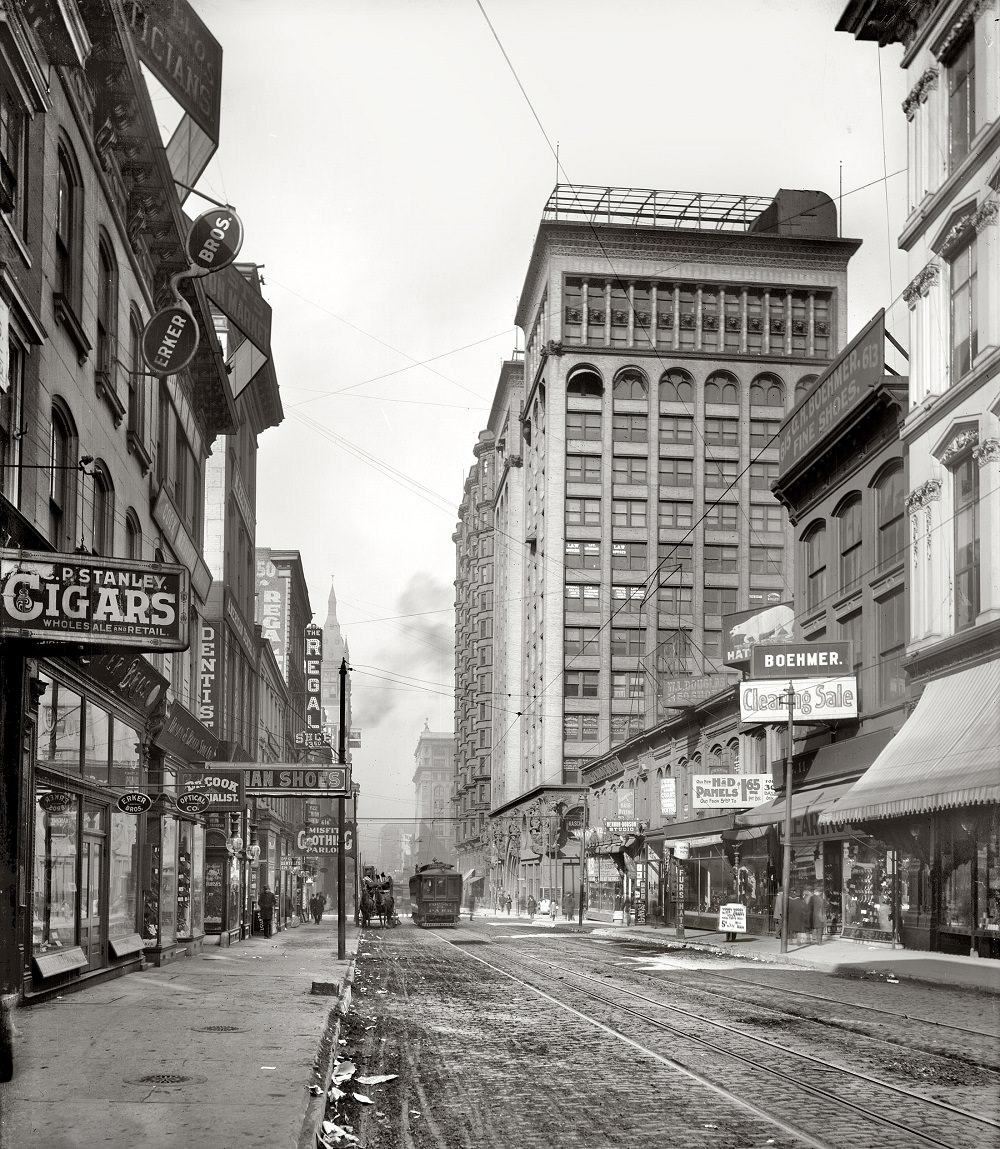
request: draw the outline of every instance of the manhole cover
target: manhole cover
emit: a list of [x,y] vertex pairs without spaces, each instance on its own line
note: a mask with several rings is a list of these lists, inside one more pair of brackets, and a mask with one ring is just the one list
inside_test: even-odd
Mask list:
[[230,1025],[208,1025],[210,1026],[196,1027],[193,1032],[212,1033],[234,1033],[245,1032],[242,1028]]
[[202,1077],[165,1073],[159,1073],[145,1075],[136,1079],[127,1079],[126,1084],[144,1085],[148,1084],[169,1085],[205,1083],[206,1078]]

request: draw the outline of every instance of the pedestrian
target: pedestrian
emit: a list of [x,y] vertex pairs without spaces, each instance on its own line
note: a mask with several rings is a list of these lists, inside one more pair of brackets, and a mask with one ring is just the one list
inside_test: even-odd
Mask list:
[[505,906],[507,915],[510,916],[512,907],[512,899],[509,893],[505,897]]
[[780,935],[782,927],[783,905],[783,891],[779,886],[775,895],[773,908],[774,928],[775,935]]
[[549,910],[551,921],[554,923],[556,919],[558,907],[556,897],[550,898]]
[[265,937],[271,937],[273,930],[273,918],[276,898],[269,886],[265,885],[258,899],[258,904]]
[[533,921],[537,906],[537,904],[533,896],[529,894],[527,901],[527,908],[529,920]]
[[807,927],[807,919],[808,907],[800,889],[793,887],[788,899],[786,911],[788,915],[788,933],[796,942],[800,942]]
[[815,938],[817,944],[822,944],[824,931],[826,923],[826,910],[822,887],[816,885],[808,902],[809,910],[809,927]]

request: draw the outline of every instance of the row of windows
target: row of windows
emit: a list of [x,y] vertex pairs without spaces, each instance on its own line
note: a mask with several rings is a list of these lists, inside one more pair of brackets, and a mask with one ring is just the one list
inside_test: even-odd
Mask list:
[[[567,584],[564,588],[564,607],[567,612],[602,613],[602,598],[600,584]],[[661,613],[690,616],[693,612],[694,588],[690,585],[661,585],[657,589],[657,600]],[[702,591],[702,603],[704,616],[712,616],[734,612],[738,609],[739,591],[737,587],[719,586],[703,586]],[[645,586],[614,586],[610,587],[610,610],[615,617],[624,614],[641,614],[647,596]],[[774,574],[781,572],[779,568],[768,567],[763,573]]]
[[[568,530],[575,526],[602,526],[602,499],[567,497],[565,505],[565,519]],[[611,504],[611,524],[618,527],[643,528],[647,526],[648,501],[643,499],[612,499]],[[694,504],[691,500],[661,499],[657,503],[657,523],[662,528],[689,527],[693,526]],[[737,506],[733,503],[718,503],[706,510],[706,524],[711,529],[733,530],[738,522]],[[772,514],[768,516],[766,506],[757,511],[756,504],[750,504],[750,523],[754,530],[782,530],[780,507],[771,506]],[[740,476],[735,462],[732,467],[706,469],[705,481],[707,486],[727,488],[735,484]],[[777,464],[753,464],[750,483],[751,490],[768,490],[775,479]]]
[[[602,416],[596,412],[568,411],[566,429],[566,441],[603,442]],[[647,414],[632,414],[612,415],[612,442],[645,443],[650,441],[650,426]],[[692,417],[680,415],[660,415],[658,422],[658,438],[661,443],[682,444],[694,444],[696,437],[695,423]],[[737,419],[708,418],[697,437],[709,445],[738,447],[740,442],[739,423]],[[761,450],[773,445],[780,423],[776,420],[753,420],[750,426],[750,446]],[[600,481],[593,478],[587,481]]]
[[[612,472],[613,482],[620,485],[641,486],[647,485],[649,461],[645,456],[617,456],[613,459]],[[681,487],[692,487],[694,480],[694,460],[689,458],[671,458],[661,457],[657,461],[660,486]],[[703,475],[706,486],[729,486],[739,479],[740,467],[738,459],[705,459]],[[569,455],[567,459],[566,483],[596,483],[600,481],[600,460],[599,456]],[[768,491],[778,475],[778,462],[758,461],[750,464],[748,470],[750,489]]]
[[[598,742],[599,715],[592,713],[574,713],[568,712],[564,714],[563,737],[564,742]],[[641,733],[645,724],[644,716],[639,714],[609,716],[611,745],[616,745]]]
[[[806,610],[819,608],[831,593],[848,593],[858,586],[864,573],[864,519],[862,493],[854,491],[845,498],[834,513],[831,531],[824,519],[809,523],[802,535]],[[873,487],[874,496],[872,534],[874,541],[875,568],[880,569],[902,561],[907,544],[904,511],[903,469],[901,465],[879,477]],[[835,577],[831,574],[836,561]]]
[[[62,401],[56,401],[52,407],[49,458],[49,539],[57,549],[72,550],[79,544],[96,554],[111,555],[116,553],[115,489],[109,468],[100,458],[83,465],[80,460],[80,441],[72,415]],[[200,464],[186,437],[180,418],[171,402],[167,386],[165,382],[161,384],[158,425],[157,477],[169,490],[181,519],[193,537],[198,538],[202,511],[202,474]],[[141,526],[135,512],[130,509],[124,519],[126,557],[142,558]]]
[[[659,401],[694,405],[698,387],[692,374],[683,368],[673,367],[660,374],[658,388]],[[705,404],[739,405],[742,385],[737,377],[729,371],[719,370],[708,376],[701,388]],[[751,406],[785,408],[785,383],[775,373],[765,372],[754,377],[749,386],[748,395]],[[650,392],[649,378],[640,367],[630,366],[617,371],[612,383],[613,400],[646,401]],[[584,398],[602,398],[605,384],[600,374],[592,367],[584,366],[573,371],[567,381],[567,397]],[[796,403],[807,393],[818,376],[814,374],[806,374],[795,384],[794,399]]]
[[[564,565],[568,569],[599,570],[601,566],[602,545],[599,541],[566,540]],[[736,545],[706,543],[703,549],[702,570],[706,573],[739,573],[739,549]],[[646,571],[648,548],[645,542],[612,542],[611,547],[611,569]],[[749,568],[751,573],[781,573],[784,560],[784,548],[777,545],[754,545],[749,548]],[[679,561],[672,556],[665,565],[669,570]]]
[[568,277],[565,282],[562,338],[565,343],[618,347],[656,347],[693,351],[829,357],[832,347],[832,293],[820,291],[793,291],[777,287],[771,288],[694,284],[682,282]]

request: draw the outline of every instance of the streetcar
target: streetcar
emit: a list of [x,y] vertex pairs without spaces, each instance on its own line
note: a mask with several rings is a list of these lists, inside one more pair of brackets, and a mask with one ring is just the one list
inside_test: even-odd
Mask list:
[[417,926],[440,925],[458,925],[463,885],[461,874],[456,873],[453,865],[435,860],[417,867],[414,874],[409,880],[409,886],[412,920]]

